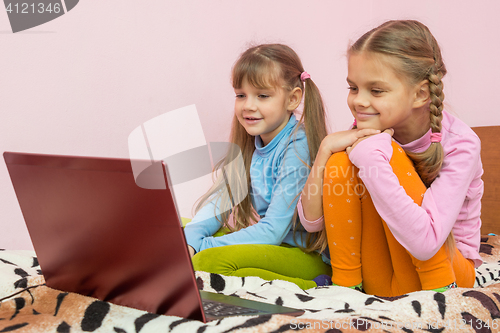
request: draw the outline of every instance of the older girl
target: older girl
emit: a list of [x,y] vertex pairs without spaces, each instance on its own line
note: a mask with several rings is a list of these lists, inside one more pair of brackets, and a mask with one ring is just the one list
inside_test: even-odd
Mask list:
[[[446,71],[438,44],[428,28],[419,21],[388,21],[363,35],[348,49],[348,103],[358,129],[377,129],[383,133],[358,139],[353,145],[347,144],[340,145],[334,134],[322,141],[313,169],[324,170],[323,194],[315,195],[311,191],[312,185],[322,184],[323,172],[312,172],[304,189],[299,207],[302,224],[311,232],[326,232],[331,259],[333,284],[351,287],[362,287],[366,292],[383,296],[392,296],[423,289],[441,291],[455,286],[472,288],[475,278],[475,268],[482,264],[479,254],[480,236],[480,200],[483,192],[480,140],[466,124],[443,110],[443,77]],[[309,249],[325,249],[326,243],[320,241],[310,245]]]

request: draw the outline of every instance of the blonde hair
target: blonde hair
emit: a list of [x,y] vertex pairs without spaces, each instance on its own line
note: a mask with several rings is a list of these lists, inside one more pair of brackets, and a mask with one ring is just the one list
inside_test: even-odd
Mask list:
[[[442,114],[444,97],[442,78],[446,75],[447,71],[444,63],[439,45],[427,26],[415,20],[394,20],[388,21],[366,33],[349,48],[348,55],[364,52],[372,52],[394,57],[399,60],[392,63],[397,74],[404,78],[409,85],[414,85],[424,80],[428,80],[429,84],[430,99],[429,108],[430,125],[432,133],[441,133]],[[438,176],[443,164],[444,156],[443,148],[440,142],[433,142],[426,151],[419,153],[405,151],[413,162],[416,170],[425,185],[429,187]],[[455,244],[453,234],[451,232],[445,243],[452,257]]]
[[[354,43],[348,50],[348,55],[364,52],[373,52],[394,57],[399,60],[392,63],[396,72],[412,86],[424,80],[428,80],[430,95],[429,114],[432,133],[440,133],[444,98],[442,77],[447,73],[438,43],[425,25],[417,21],[411,20],[387,21],[386,22],[365,34]],[[441,169],[444,157],[442,145],[437,142],[432,144],[425,152],[420,153],[406,152],[413,161],[416,169],[427,188],[438,175]]]
[[[320,92],[310,77],[302,82],[300,76],[305,71],[299,57],[290,47],[282,44],[262,44],[250,48],[243,52],[232,68],[232,84],[234,89],[240,89],[245,78],[249,84],[257,88],[265,89],[270,88],[282,88],[290,92],[297,87],[305,93],[303,111],[299,121],[305,130],[307,138],[311,165],[315,158],[322,140],[327,135],[325,109]],[[255,150],[255,137],[248,134],[235,115],[233,117],[229,141],[239,147],[242,155],[244,174],[238,173],[230,164],[237,159],[235,155],[240,153],[233,149],[215,166],[214,171],[219,170],[226,171],[224,175],[220,175],[215,179],[214,184],[205,195],[200,198],[196,207],[196,212],[209,202],[215,199],[219,202],[220,222],[231,231],[237,231],[250,225],[255,218],[252,212],[252,204],[250,196],[250,189],[241,202],[233,204],[230,191],[224,191],[228,183],[239,189],[250,187],[250,167],[253,154]],[[228,224],[228,217],[233,210],[234,222],[234,228]],[[293,134],[296,135],[299,125]],[[294,214],[294,223],[296,220],[296,214]]]
[[[438,43],[429,30],[424,24],[414,20],[394,20],[388,21],[366,33],[350,46],[347,52],[348,56],[365,52],[371,52],[393,57],[399,60],[391,63],[396,73],[405,80],[411,86],[425,80],[429,81],[430,100],[429,109],[430,125],[432,133],[440,133],[444,96],[442,79],[447,72]],[[406,152],[413,162],[416,170],[425,185],[429,187],[438,175],[441,169],[444,157],[443,149],[441,143],[437,142],[431,144],[427,150],[421,153]],[[317,233],[317,241],[307,247],[308,251],[318,250],[322,251],[327,247],[325,230]],[[448,249],[452,249],[455,243],[451,232],[446,242]]]

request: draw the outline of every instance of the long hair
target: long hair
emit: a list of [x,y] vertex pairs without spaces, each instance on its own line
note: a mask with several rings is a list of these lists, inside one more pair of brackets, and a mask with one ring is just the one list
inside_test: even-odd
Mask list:
[[[427,26],[415,20],[396,20],[387,22],[361,36],[348,50],[348,55],[364,52],[370,52],[387,55],[398,60],[390,62],[397,74],[405,80],[411,86],[428,79],[429,85],[430,98],[429,109],[430,125],[432,133],[440,133],[444,98],[442,78],[446,75],[447,71],[444,63],[439,45]],[[416,170],[425,185],[429,187],[439,174],[442,167],[444,157],[443,148],[440,142],[433,142],[426,151],[419,153],[405,151],[413,162]],[[453,236],[451,232],[446,241],[449,250],[453,249],[455,245]]]
[[[424,80],[428,80],[429,84],[430,98],[429,109],[430,125],[432,133],[440,133],[444,96],[442,79],[447,72],[442,57],[439,45],[427,27],[418,21],[410,20],[395,20],[388,21],[364,34],[353,44],[348,48],[347,56],[364,52],[371,52],[386,55],[396,59],[391,64],[398,75],[404,79],[409,86],[414,85]],[[429,187],[438,175],[441,169],[444,157],[443,149],[441,143],[435,142],[424,153],[406,152],[413,162],[416,170],[425,185]],[[306,250],[311,251],[317,250],[322,251],[327,247],[326,230],[316,233],[316,242],[309,244]],[[446,241],[449,250],[453,249],[455,243],[451,232]]]
[[[302,82],[300,76],[305,71],[299,57],[290,47],[282,44],[262,44],[250,48],[243,52],[232,68],[232,84],[234,89],[240,89],[245,78],[249,84],[261,89],[274,88],[282,88],[290,92],[297,87],[305,93],[304,100],[303,113],[299,120],[306,133],[311,164],[315,158],[322,140],[327,134],[324,105],[318,88],[310,78]],[[208,192],[200,198],[196,207],[196,212],[211,200],[217,200],[221,214],[220,223],[231,231],[237,231],[250,225],[255,219],[253,213],[250,195],[250,167],[253,154],[255,150],[255,137],[247,133],[245,129],[239,122],[236,116],[233,116],[231,131],[229,141],[240,148],[243,162],[241,168],[235,168],[234,163],[237,159],[234,152],[230,152],[215,166],[214,171],[223,169],[224,175],[219,174]],[[248,193],[238,204],[232,200],[230,191],[224,190],[228,183],[239,189],[248,188]],[[234,228],[228,224],[228,219],[231,212],[233,212],[234,220]],[[235,171],[238,170],[245,170],[244,175]],[[296,214],[294,214],[294,223],[296,220]]]
[[[363,52],[373,52],[394,57],[399,60],[391,63],[397,73],[406,80],[409,85],[414,85],[423,80],[428,80],[430,95],[429,114],[432,133],[440,133],[444,96],[442,79],[447,72],[442,57],[439,45],[427,27],[418,21],[409,20],[389,21],[366,33],[353,44],[348,51],[348,55]],[[436,142],[431,144],[428,150],[421,153],[406,152],[413,161],[416,169],[427,188],[438,175],[441,169],[444,156],[441,143]]]

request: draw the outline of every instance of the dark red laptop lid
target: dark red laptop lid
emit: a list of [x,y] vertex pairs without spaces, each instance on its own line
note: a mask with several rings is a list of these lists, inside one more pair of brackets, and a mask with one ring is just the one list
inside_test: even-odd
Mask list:
[[[4,158],[47,285],[63,291],[74,292],[153,313],[177,316],[204,321],[200,298],[173,194],[169,185],[162,189],[145,189],[138,186],[135,181],[130,160],[124,159],[47,155],[5,152]],[[142,175],[142,181],[168,181],[168,172],[161,163],[153,164],[149,161],[134,161],[134,163],[150,163]]]

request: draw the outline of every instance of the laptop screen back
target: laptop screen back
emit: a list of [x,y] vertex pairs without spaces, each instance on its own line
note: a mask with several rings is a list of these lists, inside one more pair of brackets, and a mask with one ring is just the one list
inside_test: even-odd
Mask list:
[[[154,313],[177,316],[204,321],[200,297],[173,195],[169,186],[160,190],[143,189],[135,184],[130,159],[118,159],[62,156],[16,153],[6,152],[4,156],[47,286],[60,290],[79,293],[117,304],[128,306]],[[168,178],[166,169],[162,168],[164,181]]]

